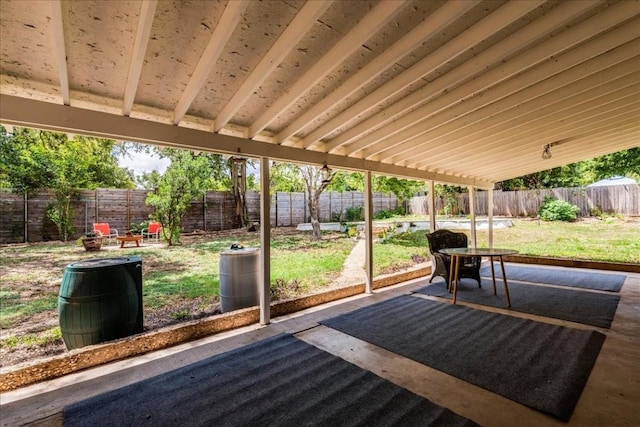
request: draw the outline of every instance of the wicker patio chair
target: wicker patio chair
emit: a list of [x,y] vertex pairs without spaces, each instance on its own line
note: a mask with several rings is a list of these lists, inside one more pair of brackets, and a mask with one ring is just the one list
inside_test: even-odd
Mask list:
[[[432,270],[432,274],[429,282],[431,283],[435,277],[440,276],[444,278],[447,285],[449,284],[449,276],[451,260],[451,256],[441,253],[440,250],[450,248],[466,248],[468,245],[468,240],[466,234],[453,232],[449,230],[444,229],[426,234],[431,254]],[[480,269],[481,257],[462,257],[462,263],[460,266],[460,278],[470,278],[477,281],[480,288],[481,286]]]

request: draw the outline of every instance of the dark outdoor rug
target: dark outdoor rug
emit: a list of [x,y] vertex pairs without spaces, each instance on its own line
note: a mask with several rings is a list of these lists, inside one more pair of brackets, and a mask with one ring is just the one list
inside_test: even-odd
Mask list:
[[596,331],[581,330],[543,323],[410,296],[403,295],[321,322],[322,324],[426,365],[525,405],[568,421],[581,394],[606,336]]
[[[620,299],[620,295],[590,292],[573,289],[564,289],[518,283],[509,280],[508,285],[511,303],[510,310],[570,321],[605,328],[610,328]],[[483,280],[482,288],[478,288],[476,282],[464,282],[458,285],[457,300],[507,309],[503,282],[496,279],[496,287],[497,295],[494,295],[491,281]],[[419,289],[415,291],[416,293],[447,298],[452,298],[452,294],[447,291],[445,282],[441,281]]]
[[400,425],[475,426],[475,423],[354,365],[291,336],[282,334],[110,392],[67,406],[63,413],[65,426],[137,426],[142,425],[165,426],[297,426]]
[[[507,263],[505,267],[507,278],[509,280],[517,280],[555,285],[607,291],[614,292],[619,292],[623,284],[626,279],[626,275],[622,274],[602,273],[578,270],[569,268],[557,268],[553,269],[529,267]],[[489,264],[481,268],[480,272],[481,276],[491,278],[491,268]],[[502,278],[502,273],[499,264],[494,264],[494,270],[497,278]]]

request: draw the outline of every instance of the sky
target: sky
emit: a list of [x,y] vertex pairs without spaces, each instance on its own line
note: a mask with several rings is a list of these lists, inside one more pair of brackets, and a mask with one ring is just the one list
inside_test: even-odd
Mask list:
[[121,167],[125,167],[131,169],[133,169],[136,176],[156,170],[160,173],[164,173],[170,162],[168,159],[161,159],[154,155],[143,153],[137,153],[133,152],[130,159],[129,156],[119,157],[118,162]]

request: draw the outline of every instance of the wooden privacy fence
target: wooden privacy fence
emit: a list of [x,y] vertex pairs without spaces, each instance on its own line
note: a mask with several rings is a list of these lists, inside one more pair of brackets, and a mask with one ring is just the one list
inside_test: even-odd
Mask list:
[[[493,214],[498,216],[519,217],[535,217],[546,196],[551,196],[566,201],[579,207],[581,216],[588,216],[595,215],[600,212],[630,216],[640,216],[640,185],[621,185],[617,186],[606,186],[510,191],[493,190],[494,205]],[[437,196],[435,202],[437,214],[466,214],[470,213],[468,193],[454,195],[452,200],[444,196]],[[409,212],[418,215],[429,215],[429,196],[418,196],[411,199],[409,205]],[[480,215],[488,215],[488,191],[475,191],[475,214]]]
[[[301,223],[310,222],[307,194],[303,192],[277,192],[271,199],[271,223],[275,226],[296,226]],[[364,207],[364,193],[355,192],[323,192],[320,197],[320,211],[319,218],[320,222],[338,221],[345,218],[348,209]],[[383,210],[391,210],[397,208],[398,201],[394,194],[372,193],[373,215]],[[259,203],[259,193],[257,197]]]
[[[110,189],[83,190],[78,197],[72,201],[73,215],[72,222],[73,232],[70,237],[74,239],[91,230],[93,223],[105,222],[123,234],[133,225],[148,220],[154,209],[146,204],[147,190]],[[42,191],[28,196],[4,191],[0,191],[0,243],[13,243],[55,240],[59,239],[57,227],[46,215],[47,207],[54,200],[53,191]],[[207,231],[216,231],[237,228],[237,221],[234,198],[232,192],[207,192],[200,200],[193,200],[182,224],[184,231],[191,232],[198,230]],[[276,226],[295,226],[299,223],[310,221],[307,199],[305,193],[277,193],[271,197],[271,225]],[[362,192],[324,192],[320,199],[320,221],[329,221],[338,219],[349,207],[362,207],[364,198]],[[251,191],[246,193],[246,199],[249,221],[260,222],[260,193]],[[397,204],[396,196],[379,193],[373,193],[374,214],[382,210],[394,209]]]
[[[518,191],[494,191],[494,215],[514,217],[535,216],[545,196],[549,195],[576,205],[580,208],[580,216],[588,216],[599,212],[620,214],[626,216],[640,216],[640,187],[636,185],[551,189]],[[123,232],[133,225],[148,220],[154,209],[144,203],[149,190],[100,189],[81,191],[79,197],[71,202],[74,210],[72,239],[92,229],[93,222],[108,222],[111,227]],[[34,242],[59,239],[57,228],[46,215],[47,205],[54,200],[52,192],[46,190],[30,196],[0,191],[0,243]],[[183,229],[189,233],[196,230],[209,231],[232,229],[237,226],[234,196],[229,192],[207,192],[201,199],[192,201],[191,206],[183,220]],[[271,226],[291,226],[310,221],[306,193],[285,193],[279,192],[271,196]],[[362,207],[364,203],[363,192],[324,192],[320,199],[320,221],[338,221],[349,209]],[[436,196],[436,213],[441,214],[469,214],[468,192],[452,196]],[[392,210],[398,206],[398,201],[393,194],[374,193],[372,199],[374,215],[383,210]],[[247,192],[246,199],[249,221],[260,222],[260,195],[256,192]],[[428,196],[417,196],[408,201],[407,207],[410,214],[429,215]],[[487,191],[476,191],[476,215],[487,215],[488,210]]]

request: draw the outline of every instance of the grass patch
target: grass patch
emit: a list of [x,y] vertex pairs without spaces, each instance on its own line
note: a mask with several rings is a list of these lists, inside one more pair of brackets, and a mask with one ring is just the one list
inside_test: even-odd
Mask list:
[[290,249],[296,248],[295,243],[296,239],[287,238],[274,244],[272,249],[271,282],[272,287],[285,287],[289,284],[295,284],[296,293],[289,291],[286,295],[291,296],[299,295],[305,291],[312,291],[329,283],[339,274],[347,257],[349,256],[354,244],[352,240],[345,238],[324,240],[315,242],[305,239],[299,242],[303,249]]
[[414,232],[404,232],[396,234],[389,238],[385,239],[383,243],[374,245],[373,250],[374,266],[373,271],[374,277],[384,274],[388,274],[411,266],[418,262],[422,262],[428,258],[429,253],[427,240],[425,236],[425,231],[416,231]]
[[[515,249],[524,255],[569,258],[575,259],[627,263],[640,263],[640,222],[610,221],[604,221],[592,219],[572,223],[560,222],[549,222],[526,219],[514,220],[514,227],[494,230],[494,247],[506,247]],[[478,245],[482,247],[488,247],[488,234],[486,230],[478,230]]]
[[57,295],[47,295],[27,300],[13,297],[9,299],[2,298],[0,313],[0,328],[7,328],[18,322],[22,321],[35,314],[55,310],[57,309]]
[[29,334],[18,336],[13,336],[6,338],[0,340],[0,349],[5,349],[9,351],[12,351],[21,346],[32,347],[34,346],[43,347],[48,345],[62,342],[62,335],[59,327],[55,327],[36,334]]

